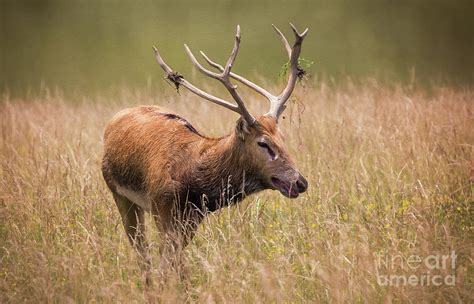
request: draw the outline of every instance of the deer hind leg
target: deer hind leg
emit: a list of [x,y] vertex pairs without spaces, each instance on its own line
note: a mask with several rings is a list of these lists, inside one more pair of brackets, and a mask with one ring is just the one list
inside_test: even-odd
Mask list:
[[139,264],[145,276],[145,280],[148,287],[152,285],[150,272],[151,270],[151,260],[148,245],[145,234],[145,223],[144,210],[139,206],[135,204],[125,197],[113,192],[114,199],[121,215],[126,234],[130,242],[137,252],[139,256]]
[[169,206],[157,207],[153,212],[153,216],[158,229],[161,235],[160,254],[160,263],[158,269],[159,273],[162,278],[160,283],[164,284],[171,269],[176,271],[187,292],[190,286],[189,275],[186,262],[186,257],[184,253],[185,248],[193,238],[202,219],[199,213],[189,213],[185,215],[181,215],[177,216],[173,209]]

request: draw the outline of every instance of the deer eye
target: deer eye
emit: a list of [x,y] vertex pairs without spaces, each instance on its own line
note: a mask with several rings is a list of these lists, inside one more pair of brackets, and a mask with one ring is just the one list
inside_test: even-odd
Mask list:
[[276,159],[276,155],[275,153],[266,142],[262,141],[257,142],[257,144],[262,148],[266,149],[268,154],[270,155],[271,159],[271,160],[275,160]]

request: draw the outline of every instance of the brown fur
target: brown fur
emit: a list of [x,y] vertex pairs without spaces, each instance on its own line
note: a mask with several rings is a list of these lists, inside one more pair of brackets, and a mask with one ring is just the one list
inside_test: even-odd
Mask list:
[[[239,202],[247,195],[266,189],[277,189],[271,178],[276,177],[294,186],[298,181],[306,183],[300,192],[306,189],[307,183],[295,167],[284,146],[282,137],[278,129],[276,118],[264,116],[258,118],[255,124],[248,126],[244,119],[239,119],[234,132],[221,138],[211,138],[203,136],[185,120],[176,115],[161,113],[156,106],[142,106],[121,111],[110,122],[105,129],[104,142],[103,175],[119,207],[128,236],[139,252],[145,259],[145,268],[149,270],[149,258],[145,239],[140,227],[144,210],[125,195],[119,193],[120,188],[126,188],[150,203],[150,210],[155,217],[158,228],[164,233],[163,260],[160,268],[164,268],[169,256],[178,255],[176,249],[184,247],[190,239],[206,212],[211,212],[225,206]],[[269,149],[257,145],[263,138],[268,145]],[[273,160],[269,148],[277,157]]]

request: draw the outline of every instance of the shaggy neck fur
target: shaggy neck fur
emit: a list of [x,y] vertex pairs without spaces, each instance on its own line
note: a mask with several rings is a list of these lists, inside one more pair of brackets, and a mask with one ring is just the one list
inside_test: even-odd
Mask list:
[[268,188],[262,178],[258,173],[257,165],[246,150],[245,143],[234,133],[219,139],[211,139],[207,140],[199,147],[201,156],[197,162],[195,168],[189,176],[189,187],[187,190],[187,200],[191,202],[202,210],[213,211],[225,206],[236,203],[242,200],[245,196]]

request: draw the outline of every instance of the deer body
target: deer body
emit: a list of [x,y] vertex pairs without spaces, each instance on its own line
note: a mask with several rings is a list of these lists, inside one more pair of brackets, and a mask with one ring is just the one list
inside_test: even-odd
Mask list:
[[[306,30],[301,34],[291,25],[296,39],[292,48],[280,31],[274,27],[283,42],[289,58],[289,77],[288,84],[280,95],[274,96],[259,86],[230,71],[236,58],[240,43],[240,30],[238,26],[233,50],[225,68],[214,62],[201,52],[205,60],[221,73],[212,72],[202,67],[186,45],[186,49],[194,65],[204,74],[219,81],[226,87],[237,104],[233,104],[198,89],[173,70],[164,61],[155,47],[155,56],[160,66],[166,73],[166,77],[178,86],[182,86],[199,96],[233,111],[240,115],[235,127],[229,135],[218,138],[211,138],[203,135],[184,119],[174,114],[162,113],[157,106],[141,106],[123,110],[114,116],[105,129],[102,170],[105,181],[111,191],[122,218],[125,230],[130,241],[140,256],[140,264],[146,276],[146,282],[150,283],[151,260],[145,235],[144,212],[150,211],[162,236],[160,249],[161,255],[159,271],[162,276],[170,266],[174,266],[184,281],[187,277],[183,261],[182,250],[192,238],[199,224],[207,213],[215,211],[222,207],[238,203],[249,194],[268,189],[277,190],[287,197],[294,198],[307,189],[308,183],[300,173],[285,147],[283,138],[278,128],[278,118],[285,108],[285,104],[294,88],[297,79],[303,71],[297,64]],[[265,115],[255,118],[248,112],[234,85],[230,82],[232,78],[253,89],[270,101],[270,111]]]
[[[184,119],[173,114],[163,113],[156,106],[142,106],[120,111],[107,126],[104,137],[105,147],[103,166],[104,177],[110,189],[118,194],[123,196],[147,211],[151,211],[153,204],[172,205],[177,202],[182,211],[187,204],[191,204],[201,212],[214,211],[229,204],[238,202],[247,195],[266,189],[273,188],[270,182],[260,175],[262,164],[247,151],[246,147],[235,132],[220,138],[210,138],[201,134]],[[269,132],[276,132],[274,120],[270,118],[260,118]]]

